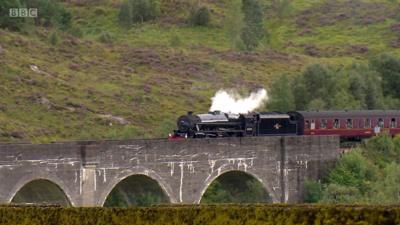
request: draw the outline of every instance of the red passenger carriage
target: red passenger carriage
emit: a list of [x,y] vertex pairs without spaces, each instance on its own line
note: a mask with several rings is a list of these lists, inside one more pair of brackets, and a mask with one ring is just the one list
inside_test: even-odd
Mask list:
[[347,110],[343,111],[304,111],[290,112],[291,117],[298,122],[298,135],[338,135],[343,138],[356,139],[373,136],[379,133],[386,133],[393,136],[400,133],[400,110]]

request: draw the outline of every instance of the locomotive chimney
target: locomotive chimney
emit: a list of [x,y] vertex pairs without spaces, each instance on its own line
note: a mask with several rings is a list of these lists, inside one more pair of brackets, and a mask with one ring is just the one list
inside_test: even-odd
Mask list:
[[193,114],[193,111],[187,111],[189,112],[186,114],[191,115]]

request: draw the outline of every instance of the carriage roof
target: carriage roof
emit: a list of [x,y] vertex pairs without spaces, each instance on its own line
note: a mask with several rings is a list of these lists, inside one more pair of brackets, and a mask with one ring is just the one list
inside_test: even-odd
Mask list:
[[339,111],[296,111],[305,118],[328,118],[339,117],[337,118],[344,117],[396,117],[400,117],[400,110],[343,110]]

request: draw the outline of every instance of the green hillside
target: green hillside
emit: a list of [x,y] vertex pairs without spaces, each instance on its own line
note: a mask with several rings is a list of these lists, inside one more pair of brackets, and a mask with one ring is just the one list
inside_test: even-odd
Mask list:
[[258,48],[251,52],[236,51],[227,35],[226,27],[230,0],[202,0],[201,3],[209,8],[211,13],[211,23],[207,26],[191,26],[187,21],[192,4],[185,0],[160,0],[160,15],[156,20],[136,24],[130,28],[121,27],[118,22],[118,14],[122,0],[72,0],[60,2],[72,14],[71,27],[65,30],[49,26],[31,25],[21,31],[11,31],[0,27],[0,141],[20,141],[43,142],[78,139],[105,139],[165,137],[174,129],[177,116],[187,111],[204,112],[210,107],[210,99],[218,89],[233,88],[245,93],[260,87],[270,88],[271,83],[282,74],[294,76],[304,70],[307,65],[318,63],[347,66],[354,62],[365,62],[371,57],[383,52],[400,55],[400,26],[399,5],[394,1],[372,1],[362,0],[348,1],[330,0],[262,1],[267,34]]

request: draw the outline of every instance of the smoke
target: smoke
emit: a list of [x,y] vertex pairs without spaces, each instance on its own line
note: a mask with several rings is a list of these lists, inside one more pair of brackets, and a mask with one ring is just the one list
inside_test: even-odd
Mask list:
[[226,113],[231,113],[235,114],[244,113],[248,113],[253,111],[263,106],[268,99],[267,93],[265,89],[260,89],[257,91],[252,93],[247,97],[243,97],[239,95],[236,91],[232,90],[230,91],[220,90],[216,93],[214,97],[211,98],[212,102],[210,109],[210,111],[215,111],[217,110]]

